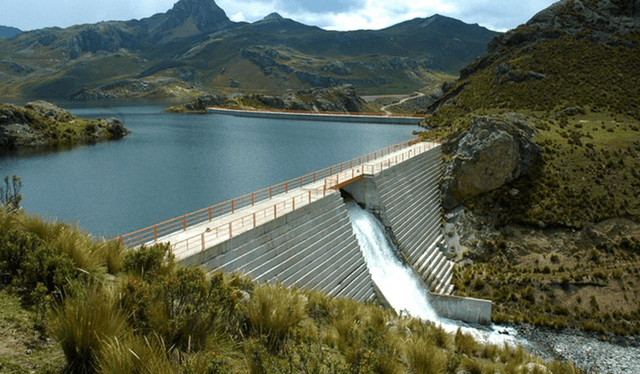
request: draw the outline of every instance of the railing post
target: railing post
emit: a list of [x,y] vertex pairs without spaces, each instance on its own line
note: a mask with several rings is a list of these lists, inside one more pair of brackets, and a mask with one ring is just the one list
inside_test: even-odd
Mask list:
[[330,168],[330,176],[332,176],[332,165]]
[[340,172],[344,171],[343,170],[343,163],[341,163],[340,166]]
[[235,199],[232,199],[231,202],[231,213],[233,214],[235,211]]
[[316,180],[316,172],[314,172],[313,175],[313,181],[315,184]]
[[289,181],[285,182],[285,193],[288,193],[288,182]]
[[304,187],[303,186],[303,178],[301,175],[300,180],[300,188]]
[[350,168],[353,168],[353,160],[350,160]]
[[253,191],[251,196],[252,202],[252,206],[256,205],[255,204],[255,195],[253,194],[255,194]]
[[153,229],[154,233],[154,241],[157,241],[158,238],[157,225],[154,225]]
[[119,239],[120,245],[123,246],[124,246],[124,241],[123,236],[120,236]]
[[272,196],[272,187],[270,187],[269,190],[269,197],[271,200]]
[[183,215],[183,229],[185,232],[187,227],[186,220],[186,215]]

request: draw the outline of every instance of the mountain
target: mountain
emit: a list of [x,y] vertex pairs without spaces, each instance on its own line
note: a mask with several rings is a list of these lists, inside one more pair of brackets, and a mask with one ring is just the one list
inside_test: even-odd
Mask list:
[[460,68],[485,52],[487,43],[498,33],[453,19],[437,15],[407,22],[382,30],[337,32],[306,25],[273,13],[254,23],[232,22],[213,0],[180,0],[167,12],[139,20],[81,25],[65,28],[49,28],[27,32],[9,40],[0,40],[0,48],[5,52],[0,58],[0,95],[7,99],[58,98],[85,99],[194,96],[203,91],[285,91],[353,84],[362,93],[408,92],[431,83],[430,74],[434,69],[456,74]]
[[448,222],[445,228],[450,257],[468,265],[453,278],[459,293],[494,300],[494,322],[528,323],[558,329],[577,328],[602,337],[605,332],[624,336],[617,342],[632,344],[640,333],[639,292],[636,272],[626,270],[640,267],[640,126],[640,0],[562,0],[540,12],[525,24],[494,38],[489,44],[487,53],[462,69],[460,79],[443,87],[443,95],[430,106],[424,124],[432,129],[426,137],[441,138],[446,161],[442,193]]
[[1,26],[0,27],[0,39],[5,38],[11,38],[23,32],[19,29],[13,27]]

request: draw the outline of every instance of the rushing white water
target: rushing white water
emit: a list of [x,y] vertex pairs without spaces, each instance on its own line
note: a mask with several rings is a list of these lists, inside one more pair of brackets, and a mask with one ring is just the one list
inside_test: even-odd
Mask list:
[[[416,318],[432,322],[449,332],[453,333],[460,328],[463,333],[470,334],[479,342],[495,344],[516,343],[514,329],[493,325],[489,327],[472,327],[461,322],[440,318],[429,303],[429,292],[422,281],[411,268],[397,258],[395,245],[389,237],[381,223],[370,213],[359,207],[355,201],[351,200],[346,205],[354,232],[362,250],[373,280],[392,307],[399,313],[404,313]],[[504,334],[505,330],[509,334]]]

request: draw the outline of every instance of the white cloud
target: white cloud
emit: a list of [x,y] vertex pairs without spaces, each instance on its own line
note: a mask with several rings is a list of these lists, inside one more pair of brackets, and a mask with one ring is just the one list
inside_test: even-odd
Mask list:
[[236,22],[245,22],[246,20],[244,16],[243,12],[240,11],[228,17],[233,21]]
[[[468,23],[477,23],[493,29],[502,30],[513,28],[526,21],[539,11],[552,4],[555,0],[535,0],[524,2],[508,0],[414,0],[220,0],[215,0],[233,21],[254,22],[273,12],[278,12],[283,16],[306,24],[334,30],[379,29],[418,17],[423,18],[438,14],[456,18]],[[61,0],[53,2],[49,0],[22,0],[19,5],[7,5],[0,14],[0,25],[13,26],[28,30],[52,26],[66,27],[80,23],[93,23],[105,20],[124,20],[145,18],[171,9],[178,0],[112,0],[108,2],[101,0]]]

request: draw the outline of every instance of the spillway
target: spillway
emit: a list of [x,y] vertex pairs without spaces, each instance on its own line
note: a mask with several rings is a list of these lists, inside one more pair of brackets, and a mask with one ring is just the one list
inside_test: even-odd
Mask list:
[[420,278],[411,267],[402,262],[396,254],[398,251],[383,226],[374,215],[363,209],[353,200],[348,199],[346,206],[353,230],[362,251],[373,281],[393,309],[397,312],[439,325],[448,332],[453,333],[460,329],[464,333],[472,335],[478,342],[493,344],[521,344],[525,342],[516,340],[514,329],[493,325],[487,327],[477,326],[471,326],[458,321],[451,320],[438,316],[430,302],[429,292]]

